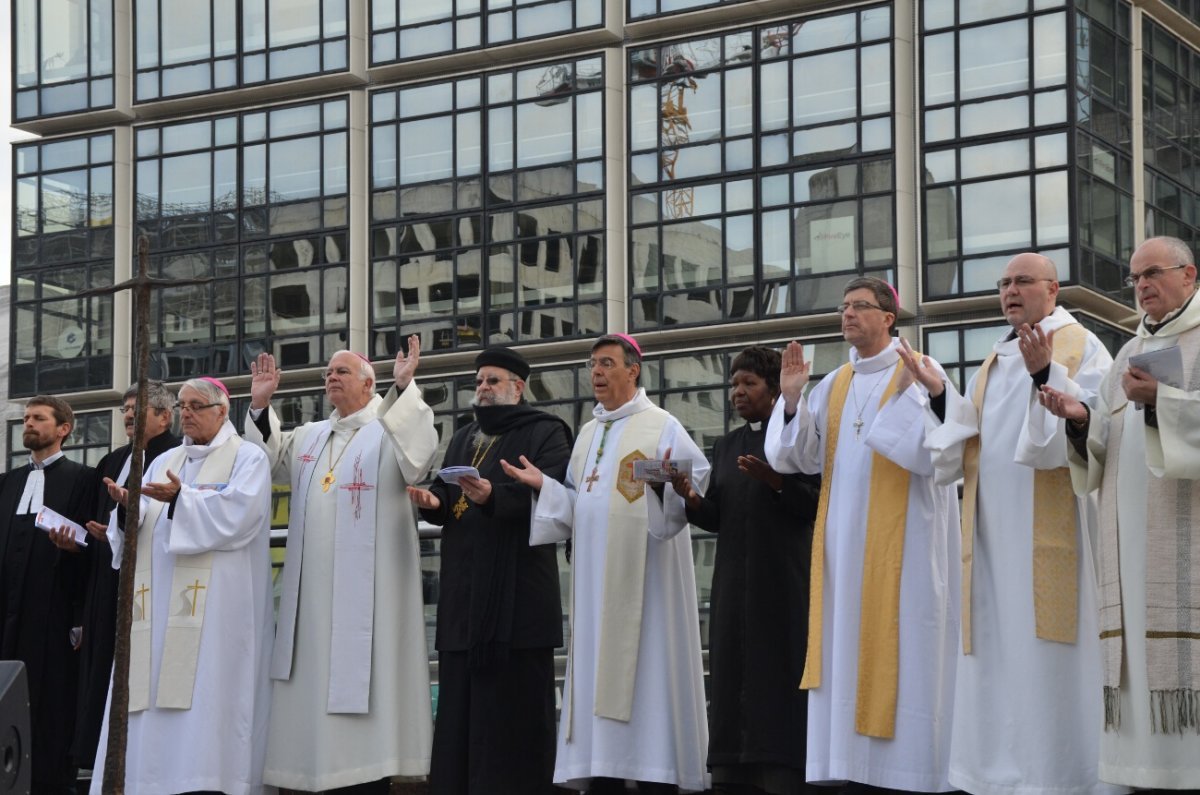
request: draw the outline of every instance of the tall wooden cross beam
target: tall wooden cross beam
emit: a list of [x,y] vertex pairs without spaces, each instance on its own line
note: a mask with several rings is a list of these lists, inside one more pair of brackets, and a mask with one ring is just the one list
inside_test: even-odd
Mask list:
[[141,484],[143,479],[149,360],[149,308],[152,289],[206,283],[212,279],[194,279],[190,280],[151,278],[148,274],[148,239],[142,235],[138,243],[137,275],[112,286],[83,291],[77,294],[79,298],[114,294],[128,289],[132,292],[134,311],[134,341],[136,382],[137,386],[134,419],[134,431],[127,484],[128,496],[126,508],[125,535],[120,567],[113,672],[110,699],[108,745],[105,758],[103,792],[123,795],[125,787],[125,763],[128,723],[130,637],[140,509]]

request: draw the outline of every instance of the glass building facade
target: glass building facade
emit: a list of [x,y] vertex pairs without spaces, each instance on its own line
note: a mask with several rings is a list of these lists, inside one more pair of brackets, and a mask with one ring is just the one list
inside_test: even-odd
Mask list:
[[[1136,314],[1124,281],[1131,252],[1145,236],[1170,233],[1199,244],[1200,140],[1191,111],[1200,101],[1200,19],[1197,2],[1092,0],[905,0],[835,3],[723,0],[14,0],[12,74],[14,123],[42,138],[14,145],[9,399],[50,392],[67,396],[85,418],[70,453],[87,460],[124,435],[114,411],[131,376],[131,300],[79,294],[130,277],[140,237],[148,241],[150,273],[182,282],[155,293],[150,344],[153,374],[174,383],[201,373],[225,378],[243,410],[254,356],[270,350],[289,372],[278,404],[289,426],[324,414],[319,376],[330,353],[345,346],[366,353],[387,382],[397,346],[412,332],[422,338],[421,384],[445,442],[469,412],[474,351],[494,342],[519,346],[534,363],[528,394],[576,427],[590,415],[590,386],[581,365],[598,333],[631,330],[647,352],[644,382],[652,398],[676,414],[705,448],[735,423],[727,399],[728,362],[743,345],[804,340],[823,374],[846,358],[835,311],[845,281],[866,273],[890,280],[900,291],[902,334],[940,360],[961,387],[1003,328],[994,281],[1012,254],[1037,249],[1058,263],[1062,303],[1116,347]],[[18,462],[20,434],[10,427],[5,455]]]

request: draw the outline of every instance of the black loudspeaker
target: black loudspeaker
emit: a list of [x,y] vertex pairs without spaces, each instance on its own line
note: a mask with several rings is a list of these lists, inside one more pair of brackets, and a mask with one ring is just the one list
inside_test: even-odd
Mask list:
[[24,664],[19,661],[0,661],[0,795],[15,793],[26,795],[31,791],[30,724],[30,710],[28,686]]

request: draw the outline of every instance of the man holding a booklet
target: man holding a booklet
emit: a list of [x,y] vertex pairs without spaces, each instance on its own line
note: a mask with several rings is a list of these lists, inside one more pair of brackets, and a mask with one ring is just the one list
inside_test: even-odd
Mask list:
[[[502,462],[505,473],[537,491],[530,543],[539,544],[573,539],[572,629],[554,776],[555,782],[587,787],[592,794],[625,792],[625,779],[637,780],[641,794],[706,789],[705,755],[708,739],[693,560],[684,502],[668,481],[670,470],[690,472],[696,491],[704,494],[710,464],[678,420],[651,402],[639,385],[642,356],[636,341],[626,333],[601,336],[593,345],[587,368],[597,402],[593,420],[584,426],[574,446],[564,483],[545,476],[527,456]],[[638,460],[664,461],[655,473],[636,469]]]
[[428,490],[409,486],[408,494],[427,522],[443,526],[436,644],[439,664],[438,708],[431,766],[431,791],[437,795],[464,795],[496,792],[551,793],[555,749],[554,649],[562,644],[562,614],[555,546],[529,546],[531,489],[503,473],[499,461],[524,455],[550,477],[562,479],[570,454],[572,434],[563,419],[531,407],[524,399],[530,366],[518,352],[495,345],[476,356],[474,421],[458,430],[450,441],[442,470]]
[[1099,489],[1100,644],[1103,661],[1104,733],[1101,740],[1099,775],[1102,780],[1138,788],[1200,789],[1200,757],[1195,750],[1200,714],[1195,705],[1200,688],[1200,599],[1196,563],[1200,558],[1200,345],[1200,301],[1196,301],[1197,271],[1192,252],[1181,239],[1157,236],[1142,243],[1131,257],[1128,280],[1144,313],[1134,338],[1122,347],[1100,389],[1094,410],[1065,392],[1042,386],[1041,402],[1051,413],[1067,419],[1068,457],[1077,494]]
[[75,718],[78,630],[82,613],[86,564],[85,557],[61,551],[46,533],[69,524],[82,539],[87,536],[80,523],[87,520],[93,498],[94,470],[66,458],[61,448],[74,426],[73,409],[61,398],[38,395],[27,402],[24,414],[23,444],[30,454],[29,463],[0,476],[0,659],[24,661],[29,683],[31,716],[32,788],[39,793],[73,792],[75,772],[68,759]]

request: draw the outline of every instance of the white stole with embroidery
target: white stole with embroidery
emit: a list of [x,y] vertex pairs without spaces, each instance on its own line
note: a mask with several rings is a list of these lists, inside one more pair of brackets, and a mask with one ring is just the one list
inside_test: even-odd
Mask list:
[[[190,709],[191,705],[212,565],[212,552],[193,555],[176,555],[172,579],[167,626],[159,669],[159,684],[154,705],[159,708]],[[153,539],[155,526],[168,503],[150,499],[139,525],[129,669],[129,709],[131,713],[148,709],[151,677]],[[197,488],[221,489],[227,486],[242,441],[227,423],[228,433],[219,434],[216,447],[187,444],[164,454],[166,465],[163,471],[179,472],[186,458],[204,458],[194,482]]]
[[[386,430],[377,417],[382,399],[376,395],[365,408],[345,419],[335,418],[315,423],[305,437],[303,447],[294,448],[289,532],[275,642],[271,664],[271,679],[287,681],[291,678],[308,499],[336,499],[336,527],[325,529],[335,534],[332,622],[330,645],[330,677],[326,709],[330,713],[362,714],[368,712],[373,634],[377,488],[380,452]],[[343,453],[336,457],[335,480],[327,492],[315,493],[328,466],[328,448],[335,423],[342,429],[359,428]],[[360,425],[363,411],[372,419]]]

